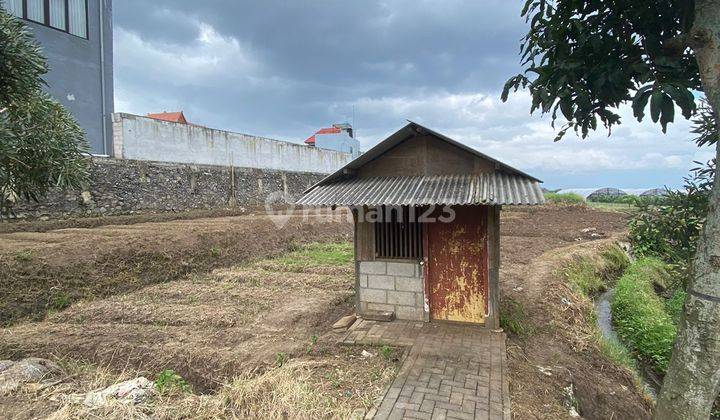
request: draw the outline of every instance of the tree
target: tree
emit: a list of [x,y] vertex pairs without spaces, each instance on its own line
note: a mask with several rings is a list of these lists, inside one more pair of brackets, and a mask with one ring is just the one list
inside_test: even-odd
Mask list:
[[42,77],[49,69],[39,47],[23,24],[0,7],[0,218],[10,213],[15,202],[21,199],[37,201],[53,187],[68,188],[77,188],[87,180],[87,160],[84,155],[88,150],[83,131],[69,113],[57,102],[41,90],[44,85]]
[[[608,131],[621,122],[618,107],[625,103],[631,104],[635,118],[641,122],[648,107],[652,121],[659,122],[663,131],[675,118],[676,106],[687,120],[698,113],[694,91],[702,93],[707,100],[703,125],[695,125],[705,144],[715,142],[716,156],[720,156],[717,128],[720,123],[720,0],[527,0],[522,11],[531,29],[521,42],[521,61],[525,71],[507,81],[502,97],[505,101],[510,91],[527,88],[532,96],[531,113],[537,109],[552,116],[553,126],[561,115],[566,121],[559,131],[557,142],[571,129],[584,138],[601,123]],[[655,411],[655,419],[700,419],[709,417],[712,405],[720,388],[720,182],[715,176],[708,213],[698,244],[686,300],[671,361]]]

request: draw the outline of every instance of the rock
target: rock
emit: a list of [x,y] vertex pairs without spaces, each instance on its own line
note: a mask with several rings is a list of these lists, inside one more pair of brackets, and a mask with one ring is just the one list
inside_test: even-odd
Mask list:
[[536,367],[537,367],[540,372],[547,376],[552,376],[552,369],[550,368],[537,365]]
[[47,359],[33,358],[27,358],[16,362],[6,360],[0,361],[0,395],[6,395],[18,390],[24,383],[36,383],[62,373],[62,369],[56,364]]
[[366,311],[362,314],[363,319],[374,321],[387,322],[393,321],[395,318],[395,313],[391,311]]
[[361,354],[362,357],[365,358],[369,358],[374,356],[375,355],[371,353],[366,350],[363,350]]
[[81,403],[91,408],[105,406],[113,402],[119,402],[127,404],[139,404],[147,401],[155,395],[155,384],[151,381],[144,377],[139,377],[134,379],[118,383],[110,386],[102,390],[89,392],[85,394],[77,394],[67,397],[71,401]]
[[332,327],[335,330],[345,330],[352,326],[355,321],[356,321],[357,317],[353,313],[353,315],[344,316],[334,323]]

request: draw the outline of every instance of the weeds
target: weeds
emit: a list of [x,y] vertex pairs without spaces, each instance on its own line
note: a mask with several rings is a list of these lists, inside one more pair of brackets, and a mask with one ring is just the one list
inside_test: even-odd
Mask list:
[[312,335],[310,339],[310,344],[308,344],[307,348],[306,353],[309,354],[312,352],[316,345],[318,340],[318,336],[316,335]]
[[380,353],[383,359],[389,362],[391,358],[393,353],[393,349],[387,345],[383,345],[380,349]]
[[70,306],[70,297],[65,294],[60,294],[54,296],[51,301],[49,307],[50,311],[59,311],[64,309]]
[[581,256],[574,256],[574,259],[562,269],[562,273],[569,282],[576,290],[584,295],[589,297],[605,291],[619,278],[630,263],[628,257],[619,246],[612,246],[602,251],[599,257],[594,258]]
[[637,370],[637,366],[631,354],[623,344],[616,341],[609,340],[602,336],[602,334],[598,331],[597,336],[597,340],[599,344],[599,348],[602,355],[607,359],[613,362],[617,365],[623,366],[633,371]]
[[162,395],[172,395],[190,392],[190,386],[184,378],[172,370],[166,369],[159,374],[155,382],[156,390]]
[[277,367],[281,367],[285,364],[287,360],[287,356],[286,353],[282,352],[279,352],[276,354],[275,363]]
[[534,330],[534,329],[529,322],[523,305],[518,301],[512,298],[507,297],[501,301],[500,310],[500,327],[518,336],[525,336],[531,334]]
[[212,246],[209,250],[210,256],[217,259],[218,258],[220,258],[221,254],[221,249],[217,246]]
[[15,253],[15,259],[16,261],[21,263],[25,263],[29,262],[33,260],[34,256],[33,252],[30,250],[22,250]]

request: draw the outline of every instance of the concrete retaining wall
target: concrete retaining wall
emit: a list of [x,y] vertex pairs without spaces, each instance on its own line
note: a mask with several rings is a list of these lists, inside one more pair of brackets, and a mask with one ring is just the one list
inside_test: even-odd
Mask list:
[[53,191],[39,203],[21,203],[14,209],[18,218],[46,217],[50,218],[83,215],[128,214],[142,212],[183,211],[198,209],[230,208],[232,204],[249,207],[264,206],[269,197],[273,202],[281,202],[290,196],[296,196],[325,176],[324,174],[241,168],[178,164],[94,157],[90,171],[90,184],[82,190],[66,191]]
[[207,165],[230,166],[300,172],[323,173],[327,174],[334,172],[353,159],[351,154],[249,135],[217,130],[199,126],[166,122],[128,114],[116,113],[113,117],[113,131],[114,157],[137,160]]
[[422,266],[417,262],[404,261],[400,262],[380,261],[360,261],[359,266],[359,314],[362,315],[366,311],[394,311],[397,319],[422,321],[427,319],[424,307],[424,290]]

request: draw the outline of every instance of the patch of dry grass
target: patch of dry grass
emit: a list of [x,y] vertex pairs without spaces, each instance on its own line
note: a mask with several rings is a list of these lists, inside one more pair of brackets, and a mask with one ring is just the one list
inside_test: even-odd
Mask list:
[[[378,356],[364,360],[356,355],[361,349],[345,348],[341,357],[329,357],[315,356],[290,361],[282,366],[270,369],[262,373],[246,374],[224,384],[216,393],[207,395],[177,394],[170,396],[158,396],[150,402],[133,406],[119,403],[111,403],[106,406],[92,408],[76,403],[64,403],[48,418],[54,420],[130,418],[139,419],[180,419],[191,418],[214,419],[237,418],[299,418],[303,419],[336,418],[361,418],[381,398],[386,385],[396,375],[397,365]],[[71,389],[75,392],[85,392],[99,389],[133,377],[129,372],[118,373],[75,362],[68,362],[63,365],[76,379],[70,383],[56,386],[49,395],[61,395]]]

